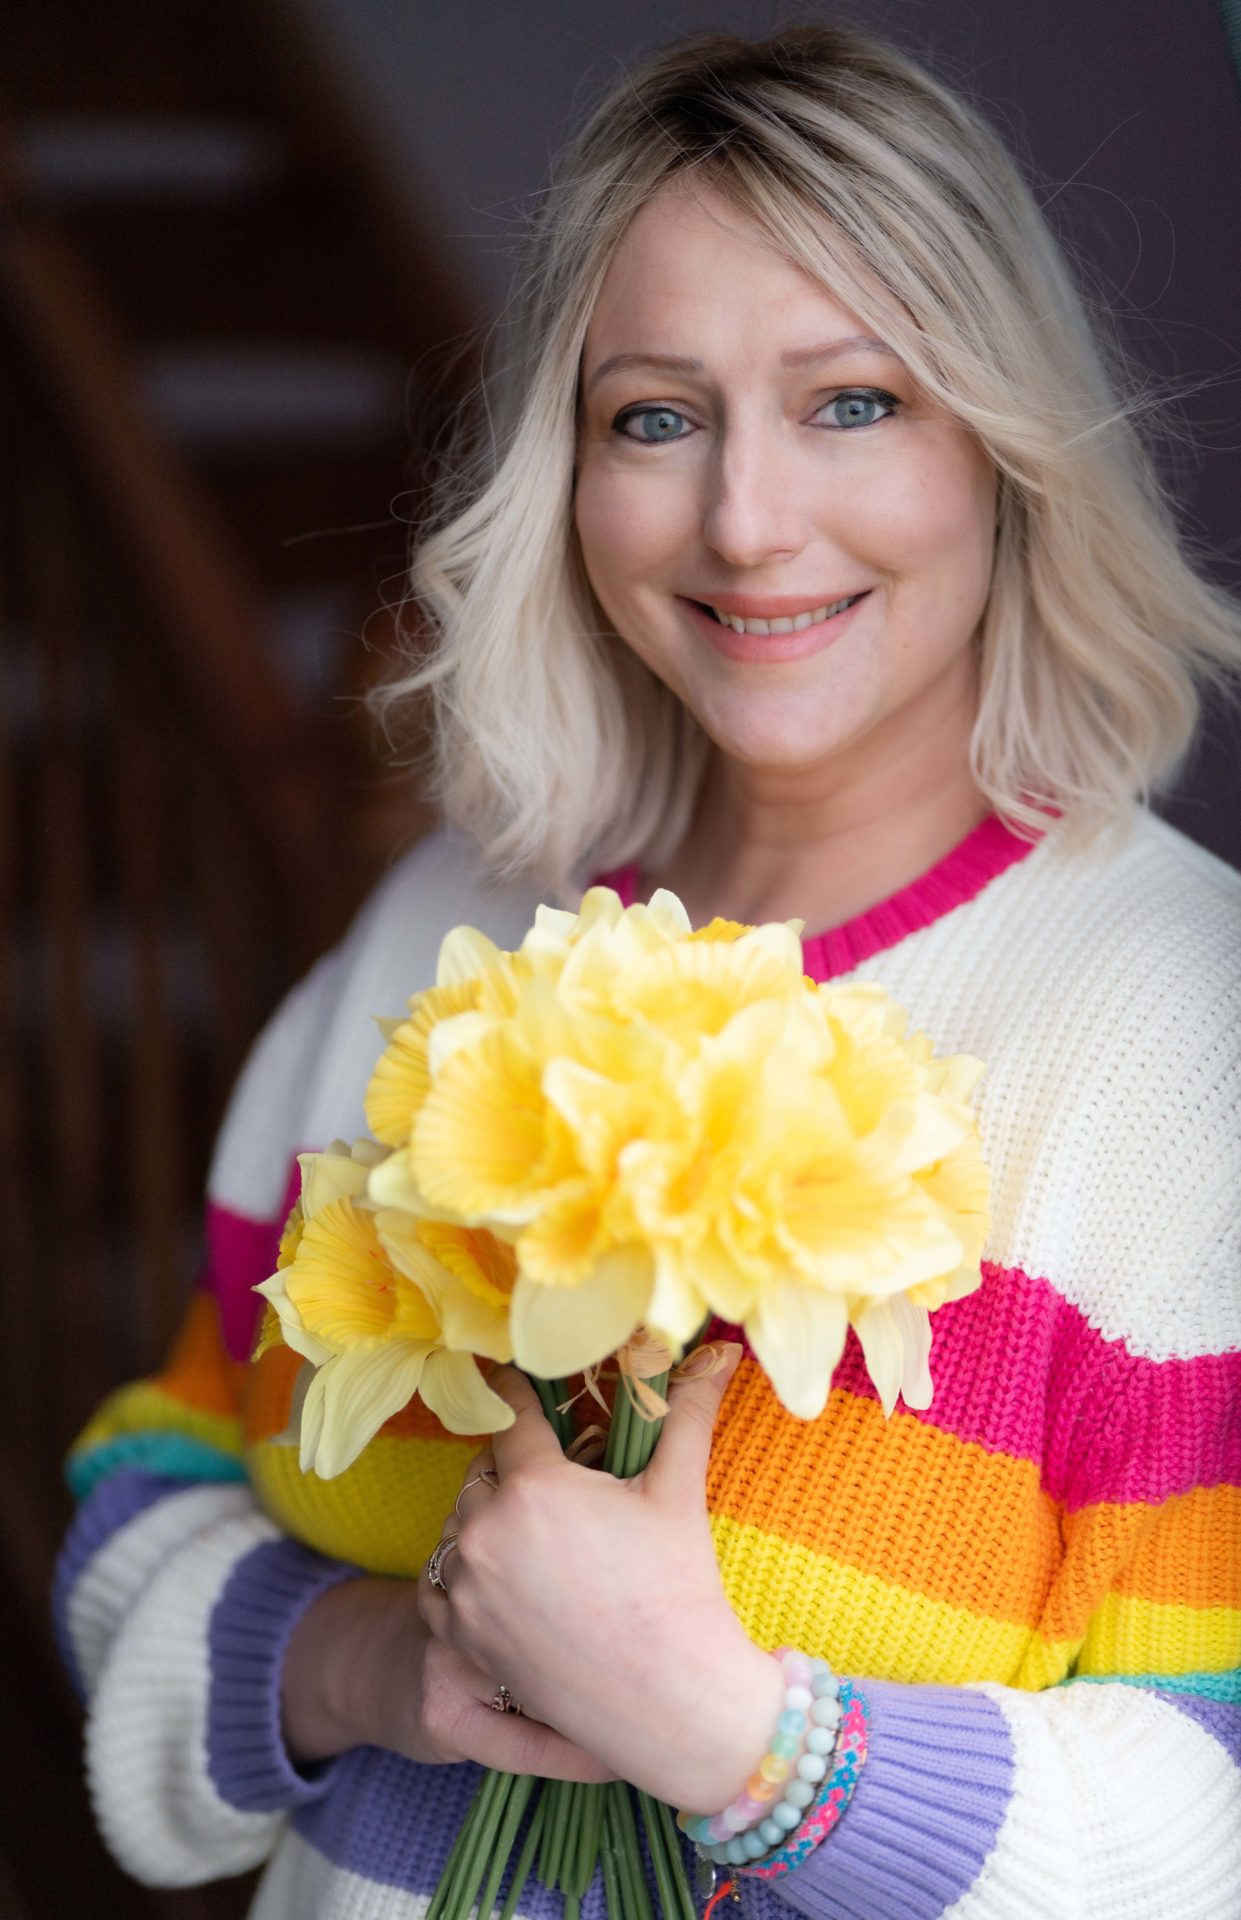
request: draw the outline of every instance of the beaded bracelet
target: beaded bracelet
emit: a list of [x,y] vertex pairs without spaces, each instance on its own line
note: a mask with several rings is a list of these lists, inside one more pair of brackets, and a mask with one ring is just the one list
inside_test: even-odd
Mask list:
[[775,1851],[758,1861],[733,1863],[741,1874],[771,1880],[795,1871],[838,1824],[851,1799],[868,1752],[868,1716],[864,1698],[849,1681],[841,1681],[839,1689],[841,1716],[832,1770],[802,1822]]
[[825,1661],[813,1659],[793,1649],[780,1648],[774,1656],[781,1665],[786,1685],[783,1705],[769,1749],[737,1799],[718,1816],[678,1815],[678,1823],[712,1864],[736,1866],[759,1859],[781,1845],[799,1827],[829,1771],[840,1715],[836,1681]]

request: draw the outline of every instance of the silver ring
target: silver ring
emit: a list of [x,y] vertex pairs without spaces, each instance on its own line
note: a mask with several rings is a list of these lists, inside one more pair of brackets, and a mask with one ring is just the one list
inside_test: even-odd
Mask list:
[[449,1591],[445,1582],[442,1569],[447,1556],[457,1545],[457,1535],[453,1533],[444,1536],[434,1548],[425,1565],[425,1570],[430,1586],[435,1590],[446,1595]]
[[458,1519],[465,1519],[461,1513],[459,1503],[461,1498],[476,1485],[484,1484],[494,1489],[498,1489],[499,1485],[498,1475],[493,1468],[484,1468],[465,1483],[459,1491],[457,1498],[454,1504],[454,1512]]
[[501,1683],[489,1704],[491,1710],[501,1713],[518,1715],[522,1715],[524,1711],[520,1703],[516,1701],[507,1685]]

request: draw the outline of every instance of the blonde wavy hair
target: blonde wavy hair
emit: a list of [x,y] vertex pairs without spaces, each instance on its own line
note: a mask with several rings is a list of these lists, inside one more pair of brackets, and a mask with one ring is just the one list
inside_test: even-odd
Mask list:
[[1197,725],[1200,691],[1241,668],[1241,611],[1192,567],[1134,424],[1134,403],[1122,403],[1059,246],[1007,149],[974,110],[898,50],[851,30],[803,26],[756,44],[725,36],[693,37],[646,61],[604,100],[560,161],[534,226],[508,322],[508,348],[459,437],[437,496],[435,519],[413,556],[411,582],[419,638],[403,673],[375,696],[388,728],[427,690],[431,696],[430,777],[444,817],[473,836],[493,872],[523,873],[567,897],[591,870],[666,857],[686,832],[711,745],[682,704],[610,629],[580,564],[572,515],[580,358],[589,321],[609,261],[635,213],[670,183],[695,175],[724,193],[789,256],[891,343],[931,397],[975,432],[997,469],[999,502],[992,587],[980,630],[980,700],[971,746],[973,774],[997,811],[1018,831],[1035,832],[1054,806],[1081,843],[1118,824],[1180,763]]

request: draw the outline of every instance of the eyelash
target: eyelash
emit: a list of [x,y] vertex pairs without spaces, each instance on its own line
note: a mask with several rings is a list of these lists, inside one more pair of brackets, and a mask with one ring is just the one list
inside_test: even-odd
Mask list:
[[[824,431],[847,433],[858,432],[881,424],[883,420],[893,418],[903,403],[885,390],[871,387],[856,387],[839,390],[824,400],[816,412],[821,412],[843,400],[856,398],[875,402],[887,410],[878,419],[850,427],[838,425],[823,428]],[[625,408],[612,423],[612,432],[636,445],[653,447],[678,443],[689,436],[682,434],[668,440],[645,440],[624,431],[626,422],[650,414],[665,412],[687,418],[679,407],[646,404]]]

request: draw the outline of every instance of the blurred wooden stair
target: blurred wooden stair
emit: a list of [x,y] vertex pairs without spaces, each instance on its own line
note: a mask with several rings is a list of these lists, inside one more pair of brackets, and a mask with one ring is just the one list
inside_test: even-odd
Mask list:
[[296,16],[275,0],[131,0],[119,10],[73,0],[8,0],[0,43],[0,426],[7,452],[0,484],[0,914],[0,1208],[8,1230],[2,1284],[10,1387],[0,1404],[0,1614],[30,1639],[27,1681],[0,1706],[0,1742],[19,1779],[7,1803],[55,1805],[63,1847],[33,1817],[0,1848],[0,1901],[33,1920],[81,1911],[83,1885],[97,1886],[91,1911],[205,1920],[241,1912],[239,1887],[160,1896],[122,1882],[97,1848],[77,1778],[62,1778],[78,1736],[47,1634],[46,1581],[68,1509],[59,1474],[64,1448],[108,1386],[154,1366],[178,1317],[195,1256],[199,1196],[210,1139],[241,1055],[277,995],[342,926],[418,813],[410,783],[378,775],[356,700],[381,661],[392,623],[371,616],[398,585],[431,437],[468,376],[470,315]]

